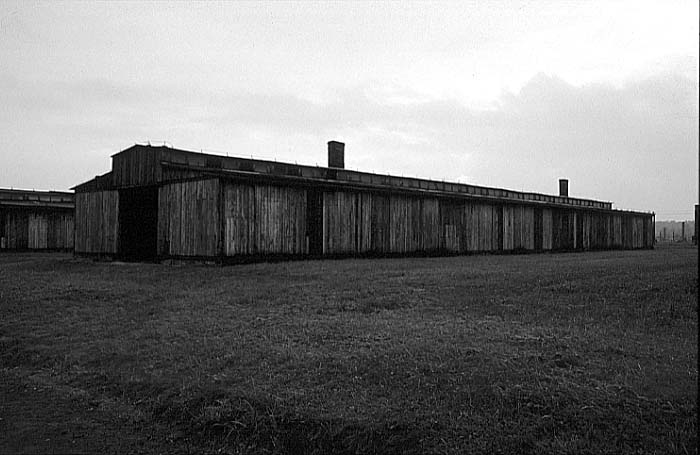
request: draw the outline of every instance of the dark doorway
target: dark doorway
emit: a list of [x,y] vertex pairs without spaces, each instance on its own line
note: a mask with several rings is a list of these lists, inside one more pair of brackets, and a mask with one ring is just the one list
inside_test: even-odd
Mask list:
[[127,260],[146,260],[155,258],[157,254],[158,187],[144,187],[119,190],[119,256]]
[[306,225],[309,251],[307,252],[313,256],[319,256],[323,254],[323,192],[315,190],[308,190],[307,195]]

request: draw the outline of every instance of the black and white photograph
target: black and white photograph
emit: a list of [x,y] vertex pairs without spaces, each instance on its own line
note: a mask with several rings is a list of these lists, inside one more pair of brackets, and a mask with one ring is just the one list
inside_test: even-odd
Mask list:
[[698,0],[263,1],[0,0],[0,454],[404,455],[521,454],[698,454],[698,356],[699,80],[700,16]]

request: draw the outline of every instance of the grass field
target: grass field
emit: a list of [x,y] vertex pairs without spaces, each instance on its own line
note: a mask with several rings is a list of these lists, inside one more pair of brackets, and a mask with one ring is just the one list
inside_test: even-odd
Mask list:
[[98,263],[61,254],[2,254],[0,260],[0,452],[113,452],[330,454],[335,453],[697,453],[698,317],[697,248],[665,247],[654,250],[507,256],[309,261],[229,266]]

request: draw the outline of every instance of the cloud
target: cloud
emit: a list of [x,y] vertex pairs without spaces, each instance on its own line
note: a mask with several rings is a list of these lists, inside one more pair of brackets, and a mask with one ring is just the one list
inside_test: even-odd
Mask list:
[[574,86],[556,77],[538,73],[516,93],[504,93],[490,110],[471,109],[454,99],[429,99],[406,90],[365,86],[336,91],[322,103],[287,94],[263,93],[221,93],[203,88],[197,90],[114,84],[104,80],[39,82],[6,78],[0,81],[4,89],[0,95],[0,128],[5,131],[0,180],[3,185],[66,188],[109,169],[108,156],[136,142],[166,140],[177,146],[310,164],[325,164],[325,141],[333,139],[346,141],[346,165],[363,170],[450,180],[554,194],[558,177],[570,178],[572,195],[613,201],[620,207],[648,210],[685,210],[695,202],[697,193],[698,109],[697,81],[674,73],[666,73],[616,86],[600,84]]

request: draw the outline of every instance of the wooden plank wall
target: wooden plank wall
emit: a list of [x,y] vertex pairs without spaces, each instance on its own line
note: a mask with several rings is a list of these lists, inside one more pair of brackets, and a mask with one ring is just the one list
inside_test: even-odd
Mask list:
[[503,227],[504,231],[503,238],[503,250],[514,250],[518,249],[535,250],[535,245],[534,229],[535,221],[535,215],[533,207],[521,205],[508,205],[503,207]]
[[65,249],[74,249],[74,212],[54,212],[48,218],[48,235],[47,242],[48,248]]
[[52,211],[42,210],[38,211],[28,210],[11,210],[4,212],[2,225],[0,225],[0,248],[5,249],[73,249],[73,213],[69,211]]
[[224,253],[229,256],[238,255],[267,254],[307,254],[306,211],[307,195],[306,190],[297,188],[231,183],[224,183],[223,197],[224,217]]
[[168,184],[160,187],[158,195],[158,221],[157,250],[159,256],[194,256],[199,257],[216,256],[220,253],[221,226],[220,209],[220,187],[218,179],[203,180]]
[[28,217],[28,249],[47,249],[47,237],[48,221],[46,217],[36,213],[30,213]]
[[388,253],[403,253],[436,250],[440,247],[441,240],[440,219],[440,209],[437,199],[353,192],[336,191],[323,193],[323,254]]
[[324,254],[381,253],[406,253],[445,250],[455,252],[498,250],[499,236],[499,206],[462,201],[412,197],[408,196],[335,191],[324,193]]
[[358,212],[362,211],[362,207],[358,207],[363,201],[358,193],[342,192],[324,192],[323,197],[323,254],[345,254],[357,252],[359,249],[357,243],[363,232],[358,233],[358,227],[362,231],[362,225],[363,217],[358,216]]
[[406,253],[440,251],[462,253],[483,251],[600,249],[617,247],[634,248],[650,247],[649,224],[652,216],[553,208],[536,208],[527,205],[505,204],[490,204],[465,200],[351,191],[326,190],[318,193],[321,209],[315,212],[320,218],[318,223],[310,223],[306,216],[309,190],[301,188],[231,182],[210,179],[168,184],[161,187],[159,193],[158,252],[161,256],[199,256],[279,254],[309,255],[312,233],[307,229],[320,229],[318,251],[326,255],[376,253]]
[[552,210],[546,208],[542,210],[542,250],[551,250],[553,247],[553,235],[552,231],[553,225],[553,219]]
[[28,224],[29,213],[25,211],[13,210],[4,211],[4,225],[2,231],[2,236],[4,239],[4,249],[24,249],[28,248],[28,232],[29,222]]
[[75,219],[74,223],[75,237],[75,251],[79,253],[102,254],[116,254],[118,250],[118,235],[119,229],[118,216],[119,198],[118,191],[97,191],[99,192],[79,193],[75,194]]
[[146,147],[136,145],[113,156],[112,161],[112,181],[114,186],[124,186],[147,185],[154,184],[159,180],[161,171],[160,158],[161,157],[160,148],[154,147]]

